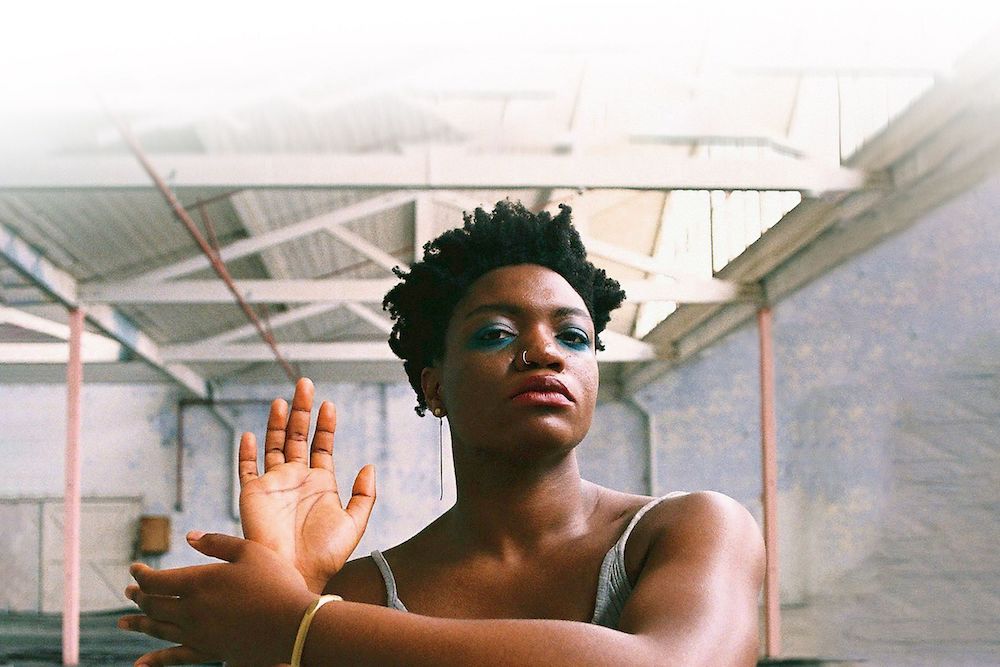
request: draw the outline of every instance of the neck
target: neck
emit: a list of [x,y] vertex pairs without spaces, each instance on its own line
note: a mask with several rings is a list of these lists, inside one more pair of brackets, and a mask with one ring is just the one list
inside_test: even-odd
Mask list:
[[449,515],[450,530],[461,546],[509,557],[544,547],[547,542],[579,536],[588,531],[588,521],[596,506],[597,494],[595,485],[581,479],[575,453],[571,451],[551,460],[525,462],[513,461],[478,453],[469,454],[467,448],[455,447],[455,465],[457,500]]

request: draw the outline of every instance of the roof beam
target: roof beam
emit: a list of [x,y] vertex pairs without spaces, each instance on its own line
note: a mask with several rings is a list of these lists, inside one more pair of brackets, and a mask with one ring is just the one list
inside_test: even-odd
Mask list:
[[598,353],[598,361],[650,361],[658,358],[656,349],[653,345],[621,333],[606,329],[600,335],[601,339],[605,346],[605,350]]
[[[381,303],[385,295],[398,281],[393,278],[383,279],[300,279],[236,280],[235,284],[249,303]],[[92,303],[230,303],[232,298],[225,285],[215,280],[176,280],[165,283],[137,283],[129,281],[87,284],[80,287],[81,296]],[[742,285],[707,278],[665,282],[654,280],[623,281],[621,285],[631,302],[668,301],[683,303],[715,303],[739,301],[756,301],[760,296],[760,288],[756,285]]]
[[359,303],[353,302],[346,302],[345,307],[361,319],[376,327],[382,332],[386,334],[392,333],[393,325],[392,320],[384,316],[374,312],[367,307]]
[[138,356],[170,377],[184,388],[201,398],[207,398],[210,394],[207,382],[192,370],[183,365],[164,363],[158,345],[124,315],[110,306],[89,304],[79,298],[79,290],[77,282],[70,274],[59,268],[4,225],[0,224],[0,257],[4,258],[27,279],[68,308],[83,308],[87,320],[103,331],[110,337]]
[[[234,282],[249,303],[339,303],[354,302],[381,303],[384,296],[398,281],[393,278],[380,279],[296,279],[238,280]],[[96,303],[231,303],[231,297],[225,285],[218,280],[175,280],[164,283],[138,283],[127,281],[81,285],[80,292],[87,300]]]
[[[0,343],[0,363],[11,364],[67,364],[69,359],[69,347],[67,343],[49,343]],[[122,346],[105,338],[102,342],[91,339],[83,341],[82,348],[82,359],[84,363],[107,363],[123,361],[121,354]]]
[[[68,325],[24,312],[10,307],[0,306],[0,324],[10,324],[19,328],[31,331],[62,340],[67,342],[70,337],[70,329]],[[120,355],[123,347],[118,343],[104,336],[90,332],[84,331],[82,337],[84,346],[90,345],[94,349],[114,350]]]
[[744,295],[752,297],[759,290],[756,286],[737,283],[705,276],[698,276],[675,271],[660,260],[585,235],[582,240],[588,254],[606,259],[641,271],[674,279],[688,285],[697,285],[703,291],[710,290],[724,300],[742,300]]
[[[365,341],[363,342],[336,342],[282,343],[282,351],[290,361],[379,361],[398,360],[389,347],[386,341]],[[265,344],[257,343],[218,345],[208,345],[200,344],[182,344],[165,346],[164,353],[169,360],[183,362],[206,361],[248,362],[267,361],[273,358],[273,354],[268,356],[269,349]]]
[[331,235],[391,273],[396,266],[404,270],[410,268],[407,263],[401,261],[360,236],[338,225],[328,225],[326,231]]
[[[678,157],[676,151],[660,147],[639,147],[610,153],[536,154],[514,153],[471,153],[461,148],[430,147],[397,154],[292,154],[156,155],[149,157],[159,173],[170,173],[172,189],[195,188],[251,189],[256,188],[357,188],[419,189],[608,188],[663,190],[678,189],[793,190],[814,193],[857,190],[865,187],[866,173],[815,159],[772,158],[752,159]],[[129,158],[100,156],[72,157],[66,156],[30,163],[16,161],[0,164],[0,190],[66,189],[148,189],[148,179],[138,164]]]
[[77,307],[77,284],[75,279],[68,273],[58,268],[5,225],[0,224],[0,256],[6,259],[14,268],[34,285],[56,300],[70,307]]
[[[296,308],[267,318],[267,325],[272,331],[287,325],[334,310],[340,306],[335,303],[317,303]],[[257,330],[252,323],[248,323],[202,340],[202,344],[220,344],[229,343],[252,335],[257,336]]]
[[[257,253],[280,244],[321,231],[330,231],[337,226],[404,205],[413,201],[416,193],[408,192],[393,192],[361,201],[321,215],[242,240],[229,244],[219,250],[220,258],[226,262]],[[194,256],[154,270],[135,278],[139,280],[154,282],[172,279],[210,266],[209,260],[202,252]],[[399,260],[392,260],[399,264]]]

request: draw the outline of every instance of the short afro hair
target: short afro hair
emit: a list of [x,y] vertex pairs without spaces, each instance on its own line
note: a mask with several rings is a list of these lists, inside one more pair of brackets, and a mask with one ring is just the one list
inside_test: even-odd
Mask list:
[[[610,319],[610,312],[621,305],[626,295],[619,284],[587,259],[585,247],[571,221],[571,207],[560,204],[560,212],[553,218],[547,211],[533,214],[519,202],[500,200],[491,213],[477,207],[472,214],[464,213],[464,227],[448,231],[424,245],[423,260],[413,263],[408,273],[396,267],[393,272],[402,280],[385,295],[383,306],[395,321],[388,342],[393,352],[404,361],[404,369],[417,396],[417,413],[422,417],[427,407],[421,384],[421,371],[443,357],[446,329],[454,309],[472,283],[491,270],[511,265],[534,264],[546,267],[560,274],[582,298],[594,323],[596,335],[601,333]],[[598,335],[596,349],[605,349]]]

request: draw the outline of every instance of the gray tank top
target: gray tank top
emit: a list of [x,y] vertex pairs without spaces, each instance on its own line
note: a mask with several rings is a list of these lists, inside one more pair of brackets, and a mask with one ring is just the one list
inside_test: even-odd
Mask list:
[[[631,533],[644,514],[663,500],[687,493],[679,490],[653,500],[638,510],[615,545],[605,554],[599,574],[595,608],[591,623],[615,629],[625,605],[632,592],[632,586],[627,577],[625,566],[625,547]],[[408,611],[398,596],[395,580],[389,565],[382,553],[376,549],[370,555],[380,571],[385,583],[387,598],[386,606],[404,612]]]

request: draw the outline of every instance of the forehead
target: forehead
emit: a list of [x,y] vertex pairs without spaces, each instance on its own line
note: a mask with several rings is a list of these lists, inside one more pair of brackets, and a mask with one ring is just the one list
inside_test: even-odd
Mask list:
[[456,307],[454,315],[459,318],[484,305],[495,303],[511,304],[525,310],[535,310],[548,311],[561,308],[574,308],[587,312],[586,306],[582,298],[570,284],[557,272],[542,266],[531,264],[521,264],[502,267],[488,272],[476,280]]

